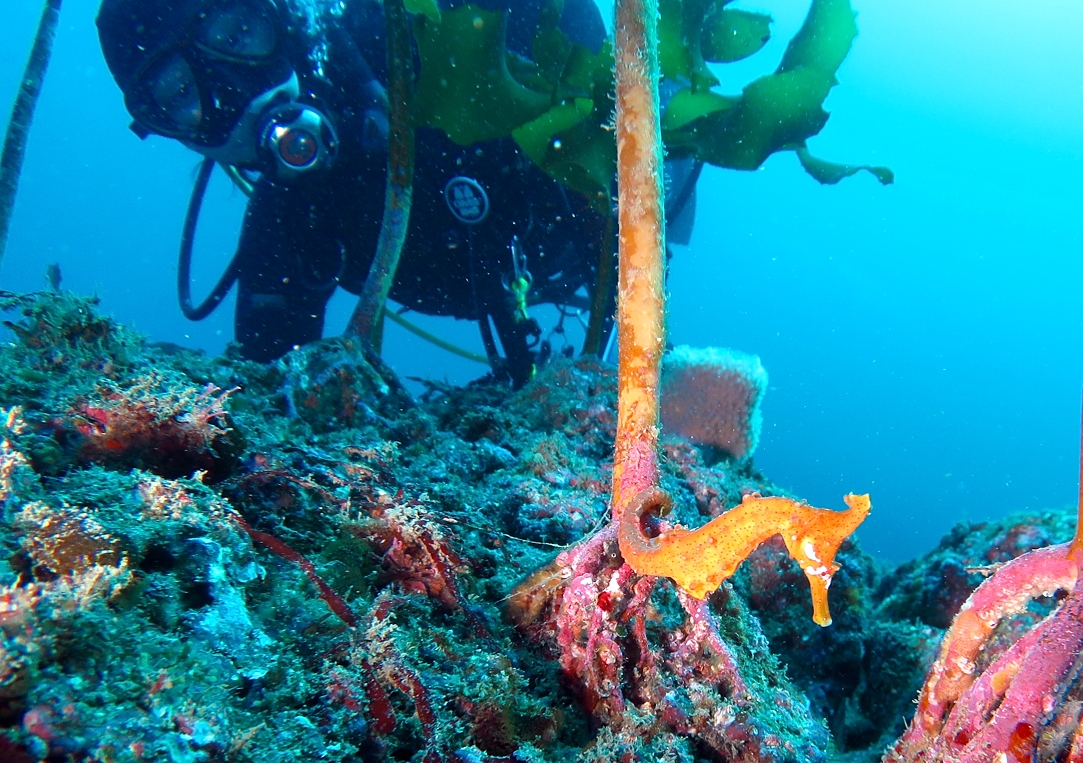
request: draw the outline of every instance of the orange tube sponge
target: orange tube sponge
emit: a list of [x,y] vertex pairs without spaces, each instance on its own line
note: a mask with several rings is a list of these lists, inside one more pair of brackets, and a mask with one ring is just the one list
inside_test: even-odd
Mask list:
[[810,581],[813,604],[813,620],[822,627],[830,624],[827,593],[833,574],[840,568],[833,562],[839,546],[864,520],[871,508],[869,495],[848,495],[843,498],[850,509],[840,512],[816,508],[791,499],[779,497],[746,496],[740,505],[693,531],[678,527],[656,538],[645,538],[641,525],[641,516],[654,508],[664,513],[672,507],[672,498],[662,489],[649,488],[636,495],[620,518],[618,534],[620,550],[626,562],[639,574],[669,577],[692,596],[702,599],[718,588],[759,545],[775,535],[781,535],[792,558],[796,560]]

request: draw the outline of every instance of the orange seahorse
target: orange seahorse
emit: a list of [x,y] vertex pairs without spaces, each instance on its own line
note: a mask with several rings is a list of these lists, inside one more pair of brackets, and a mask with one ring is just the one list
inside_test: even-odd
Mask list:
[[673,504],[670,495],[656,486],[639,492],[620,515],[617,539],[624,559],[639,574],[669,577],[692,596],[701,599],[718,588],[759,545],[776,534],[782,536],[790,556],[798,562],[811,584],[814,622],[822,626],[830,625],[827,591],[833,575],[839,568],[833,560],[840,545],[864,520],[871,508],[870,496],[850,494],[843,497],[849,509],[839,512],[818,508],[787,498],[746,495],[741,504],[695,530],[677,527],[656,538],[644,536],[641,523],[642,516],[652,510],[668,511]]

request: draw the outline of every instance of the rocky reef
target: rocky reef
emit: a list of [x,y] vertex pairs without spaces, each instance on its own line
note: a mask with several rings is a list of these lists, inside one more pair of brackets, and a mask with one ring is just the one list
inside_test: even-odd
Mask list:
[[[415,400],[383,365],[348,340],[326,339],[266,365],[152,344],[97,313],[93,302],[64,292],[4,297],[12,338],[0,354],[0,761],[33,761],[425,761],[853,761],[876,760],[900,733],[944,629],[989,566],[1071,536],[1071,516],[1055,513],[958,528],[929,556],[885,571],[852,540],[843,544],[832,589],[834,624],[821,629],[810,620],[808,581],[778,538],[762,546],[697,610],[664,578],[647,585],[621,568],[616,543],[596,543],[591,560],[568,557],[607,522],[617,383],[612,369],[590,359],[554,360],[518,393],[486,380],[461,388],[432,383]],[[663,486],[676,500],[671,521],[698,526],[753,494],[788,496],[751,462],[672,438],[664,442]],[[592,609],[576,610],[577,591],[588,591]]]

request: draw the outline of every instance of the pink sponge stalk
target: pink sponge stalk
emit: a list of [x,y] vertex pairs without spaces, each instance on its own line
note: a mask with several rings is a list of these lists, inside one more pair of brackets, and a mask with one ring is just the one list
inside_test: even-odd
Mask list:
[[751,455],[757,446],[762,424],[760,403],[769,378],[758,357],[722,348],[698,348],[682,345],[667,353],[663,361],[661,400],[661,416],[664,433],[686,439],[694,444],[714,447],[735,458],[743,458]]

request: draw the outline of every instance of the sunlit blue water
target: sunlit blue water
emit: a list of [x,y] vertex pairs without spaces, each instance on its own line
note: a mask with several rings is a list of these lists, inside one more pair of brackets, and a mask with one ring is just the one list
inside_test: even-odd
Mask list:
[[[728,346],[760,355],[772,378],[757,464],[772,478],[819,505],[840,508],[844,491],[872,492],[875,512],[860,533],[868,548],[886,558],[903,558],[930,547],[953,522],[1075,504],[1083,359],[1081,227],[1083,200],[1083,8],[1068,0],[1005,2],[855,0],[861,33],[827,104],[833,118],[810,147],[826,159],[891,165],[898,183],[885,189],[866,176],[823,188],[805,176],[791,155],[776,156],[756,173],[706,171],[701,183],[698,226],[690,248],[678,248],[670,274],[670,330],[673,343]],[[140,142],[127,128],[128,118],[98,49],[93,23],[96,0],[66,0],[52,63],[36,119],[0,285],[9,291],[41,288],[47,263],[60,263],[66,288],[100,294],[106,311],[156,338],[218,351],[231,336],[231,304],[202,324],[186,323],[177,309],[174,286],[177,241],[197,158],[161,138]],[[197,249],[197,288],[208,288],[234,247],[244,200],[218,176],[204,210]],[[11,103],[40,9],[37,0],[5,0],[0,35],[0,109]],[[775,40],[754,59],[719,71],[729,92],[776,65],[808,2],[740,3],[776,15]],[[466,380],[482,370],[391,330],[387,355],[403,373]],[[477,344],[473,327],[428,321],[448,336]],[[352,304],[343,298],[328,330],[339,330]]]

